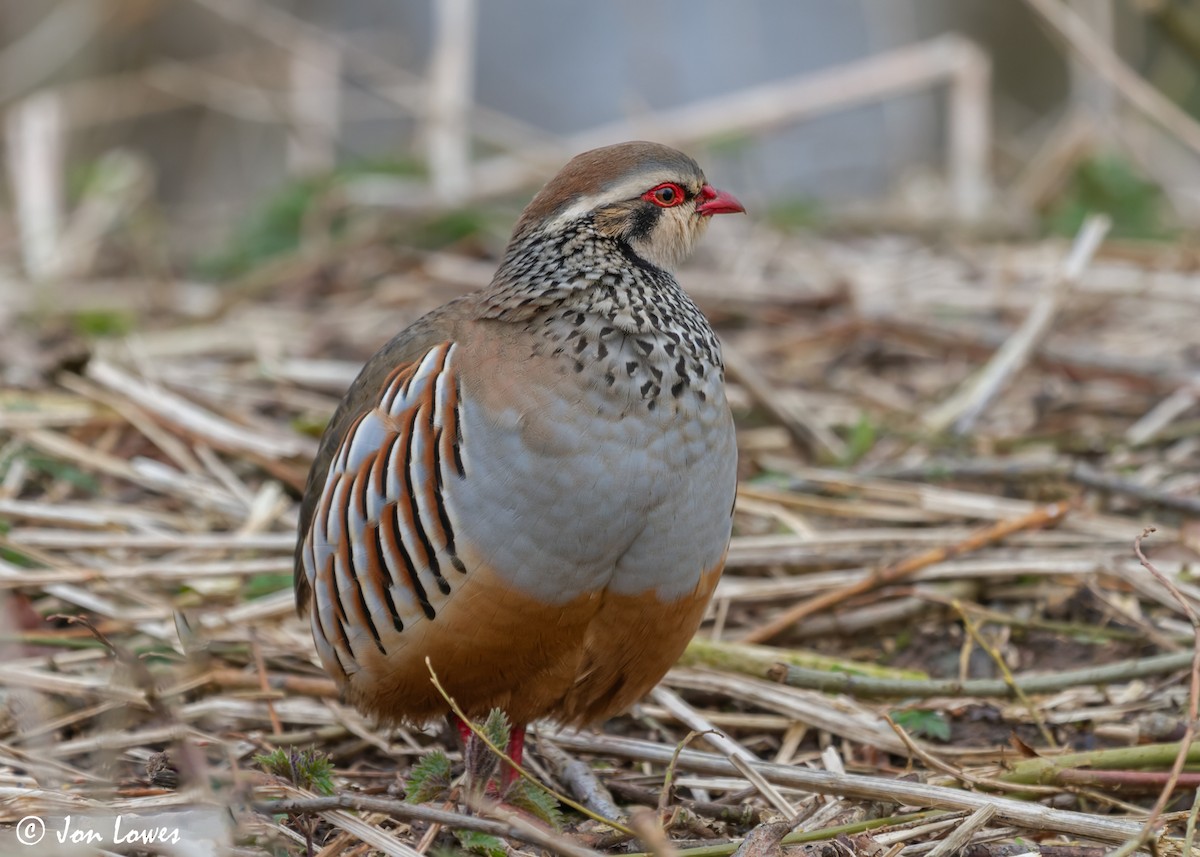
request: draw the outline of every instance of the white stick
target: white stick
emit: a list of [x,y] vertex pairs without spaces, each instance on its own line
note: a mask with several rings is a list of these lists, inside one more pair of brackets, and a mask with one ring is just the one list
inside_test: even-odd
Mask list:
[[948,158],[947,173],[954,215],[967,222],[977,221],[983,214],[991,193],[990,179],[991,103],[991,62],[987,55],[972,43],[963,41],[954,49],[958,56],[950,64],[953,71],[950,88],[948,118]]
[[327,171],[335,165],[337,140],[340,126],[341,99],[340,84],[342,64],[341,50],[327,39],[303,38],[293,46],[288,58],[290,83],[289,100],[292,128],[289,136],[287,153],[289,172],[302,175]]
[[1125,432],[1126,442],[1137,445],[1149,442],[1175,419],[1190,410],[1200,399],[1200,375],[1197,375],[1191,384],[1179,388],[1157,404]]
[[651,697],[691,729],[704,734],[704,739],[723,753],[772,805],[790,819],[796,816],[796,810],[778,791],[775,787],[759,775],[750,765],[759,760],[754,755],[722,732],[672,690],[660,685],[651,690]]
[[435,194],[441,202],[450,202],[461,198],[470,187],[470,139],[468,121],[473,93],[476,0],[437,0],[434,4],[434,41],[428,77],[428,104],[426,136],[427,158]]
[[1021,326],[999,349],[981,372],[954,395],[926,417],[925,424],[932,431],[941,431],[953,422],[955,433],[965,433],[1014,376],[1026,363],[1038,344],[1048,332],[1059,307],[1072,286],[1080,277],[1111,226],[1111,222],[1105,215],[1090,215],[1077,235],[1073,247],[1052,287],[1040,297]]
[[10,180],[12,185],[24,268],[29,277],[36,281],[47,277],[53,265],[63,221],[63,167],[65,122],[61,101],[54,93],[47,91],[29,96],[9,110],[5,124]]
[[71,213],[58,241],[53,258],[43,273],[51,279],[60,280],[79,277],[90,270],[103,239],[112,230],[151,194],[153,187],[153,176],[147,161],[128,151],[114,149],[101,157],[94,176],[85,189],[83,198]]
[[94,360],[88,363],[87,376],[101,385],[126,397],[164,422],[175,427],[190,436],[202,438],[217,448],[258,455],[274,460],[303,452],[303,446],[296,443],[295,439],[281,433],[270,435],[259,433],[216,414],[171,391],[131,375],[115,365],[101,360]]

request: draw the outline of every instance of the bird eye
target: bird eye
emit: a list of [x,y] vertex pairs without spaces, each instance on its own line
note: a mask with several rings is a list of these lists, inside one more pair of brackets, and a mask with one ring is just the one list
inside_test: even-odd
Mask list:
[[685,197],[681,188],[673,183],[663,183],[644,194],[643,198],[665,208],[675,206],[683,202]]

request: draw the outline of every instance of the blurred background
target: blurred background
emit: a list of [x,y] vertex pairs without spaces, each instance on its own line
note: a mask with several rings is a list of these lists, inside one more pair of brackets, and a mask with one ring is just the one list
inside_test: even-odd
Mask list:
[[[908,453],[904,432],[957,426],[1009,438],[1045,425],[1048,407],[1070,393],[1134,420],[1138,438],[1196,408],[1197,235],[1200,207],[1200,7],[1175,0],[760,0],[735,4],[713,0],[487,0],[9,0],[0,3],[0,385],[44,392],[65,377],[148,396],[155,412],[175,420],[179,396],[281,435],[290,485],[302,484],[306,454],[338,396],[373,350],[423,311],[488,282],[517,215],[536,187],[578,151],[627,139],[656,139],[693,153],[714,184],[737,193],[751,216],[720,219],[681,278],[722,332],[745,415],[764,407],[799,451],[823,461],[882,465]],[[961,396],[981,360],[1017,334],[1022,322],[1033,328],[1015,368],[1046,348],[1069,369],[1031,377],[978,422]],[[1077,382],[1095,372],[1135,374],[1138,400],[1121,405]],[[45,409],[54,396],[13,397],[0,427],[88,424],[82,416],[14,417],[12,408]],[[15,435],[4,449],[20,463],[28,439]],[[24,484],[0,459],[12,495]],[[1073,237],[1078,258],[1064,266]]]
[[[1133,746],[1193,729],[1180,674],[1045,699],[1039,712],[1005,701],[853,702],[764,681],[764,667],[795,645],[865,668],[963,678],[1109,664],[1191,645],[1194,613],[1148,578],[1129,546],[1151,524],[1150,555],[1195,604],[1200,525],[1200,5],[1186,0],[0,0],[0,792],[0,826],[44,808],[77,813],[176,801],[178,782],[220,803],[269,750],[317,742],[338,765],[339,784],[373,789],[394,779],[400,758],[434,739],[379,732],[342,705],[319,669],[290,592],[298,500],[323,427],[365,358],[423,312],[490,281],[517,215],[539,185],[578,151],[626,139],[655,139],[694,154],[713,184],[740,197],[750,215],[717,219],[679,277],[721,334],[741,457],[734,534],[724,578],[687,664],[710,669],[704,684],[685,668],[666,680],[761,757],[825,765],[875,775],[908,772],[914,760],[881,716],[988,765],[1012,760],[1011,734],[1043,749]],[[620,721],[624,732],[676,744],[671,710],[646,705]],[[237,824],[300,854],[294,829],[263,813]],[[1083,793],[1065,779],[1061,805],[1105,812],[1109,780]],[[324,854],[371,832],[350,825]],[[744,660],[746,642],[773,645]],[[738,660],[713,651],[734,639]]]
[[552,0],[56,0],[0,3],[0,108],[4,115],[5,176],[0,254],[7,269],[41,279],[105,269],[115,248],[138,245],[142,265],[224,278],[300,241],[300,224],[373,206],[423,216],[458,210],[462,215],[442,224],[455,237],[477,225],[473,206],[507,200],[514,212],[537,182],[579,149],[633,137],[653,137],[688,149],[753,207],[757,217],[783,227],[845,225],[912,230],[959,222],[1006,236],[1074,231],[1087,208],[1116,212],[1115,235],[1158,238],[1200,223],[1200,127],[1189,116],[1199,106],[1200,10],[1177,0],[854,0],[556,2]]

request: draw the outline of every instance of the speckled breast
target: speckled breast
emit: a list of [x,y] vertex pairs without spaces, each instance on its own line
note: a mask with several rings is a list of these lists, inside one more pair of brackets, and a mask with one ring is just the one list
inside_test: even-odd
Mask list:
[[[719,365],[691,372],[686,388],[674,390],[670,374],[680,361],[679,344],[668,337],[632,336],[598,322],[585,328],[591,332],[586,349],[543,349],[524,358],[549,367],[532,375],[554,379],[548,384],[501,383],[485,389],[464,389],[461,429],[470,483],[446,495],[447,507],[468,567],[479,561],[506,578],[518,591],[548,603],[564,604],[582,595],[607,591],[623,595],[653,592],[665,603],[693,592],[702,574],[718,566],[728,544],[736,482],[736,444]],[[604,371],[578,371],[580,360],[600,360]]]

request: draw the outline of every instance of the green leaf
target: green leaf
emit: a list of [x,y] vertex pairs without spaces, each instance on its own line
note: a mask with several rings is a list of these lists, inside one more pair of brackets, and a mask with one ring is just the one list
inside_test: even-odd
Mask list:
[[23,455],[25,463],[31,470],[42,473],[58,480],[67,482],[79,489],[88,493],[95,493],[99,491],[100,483],[95,477],[70,463],[36,453]]
[[502,749],[507,747],[511,730],[510,723],[506,714],[502,709],[497,707],[492,709],[482,726],[482,730],[492,744]]
[[866,413],[862,413],[852,430],[848,440],[846,451],[839,463],[843,466],[848,466],[857,462],[872,449],[877,440],[877,428]]
[[335,792],[335,785],[333,779],[333,764],[327,757],[322,756],[319,761],[314,762],[308,773],[310,780],[310,789],[320,795],[329,796]]
[[125,336],[135,327],[136,318],[132,313],[115,310],[93,309],[78,311],[71,316],[72,324],[77,333],[86,338],[92,339]]
[[[414,176],[422,172],[418,164],[404,160],[363,161],[346,165],[330,173],[292,181],[281,186],[253,213],[242,219],[225,248],[198,263],[199,272],[203,275],[219,279],[240,275],[274,258],[297,249],[300,245],[306,222],[312,212],[349,180],[377,175]],[[431,219],[431,241],[447,235],[460,235],[475,228],[451,216],[447,223],[439,223],[440,215]],[[337,235],[344,231],[345,217],[332,217],[328,225],[330,233]]]
[[41,563],[13,548],[5,546],[0,546],[0,559],[13,565],[25,568],[38,568],[42,567]]
[[449,793],[452,779],[450,759],[442,750],[434,750],[418,761],[411,769],[405,783],[405,801],[412,804],[426,803],[445,799]]
[[484,231],[489,226],[489,219],[485,212],[474,209],[456,209],[415,222],[406,237],[406,242],[423,249],[435,249],[447,246]]
[[298,787],[326,796],[334,794],[333,765],[328,756],[315,748],[311,748],[304,750],[277,748],[270,753],[254,755],[253,760],[269,774],[288,780]]
[[282,777],[290,777],[290,765],[287,753],[283,748],[277,748],[267,754],[256,754],[252,759],[269,774]]
[[504,801],[512,806],[526,811],[556,829],[561,829],[564,819],[556,799],[539,787],[523,779],[514,782],[504,796]]
[[465,851],[490,857],[505,857],[508,851],[506,843],[498,837],[476,831],[464,830],[454,830],[453,833],[461,846]]
[[241,594],[244,599],[250,600],[289,588],[293,585],[293,575],[289,573],[265,573],[250,576],[245,582],[242,588]]
[[1143,178],[1128,160],[1109,155],[1086,159],[1077,167],[1069,185],[1046,211],[1046,223],[1050,230],[1060,234],[1075,235],[1089,213],[1107,213],[1113,220],[1112,236],[1121,238],[1144,239],[1166,239],[1171,237],[1171,230],[1166,224],[1164,214],[1168,208],[1164,194],[1159,186]]
[[311,207],[331,185],[328,177],[303,179],[283,186],[254,214],[248,218],[234,231],[231,243],[224,251],[199,263],[202,273],[219,278],[230,277],[244,272],[276,256],[295,249],[299,244],[305,218]]
[[950,724],[943,714],[935,711],[924,709],[909,709],[892,713],[892,719],[908,732],[915,735],[945,742],[950,740],[951,735]]
[[289,426],[293,430],[311,437],[319,439],[329,424],[329,413],[320,418],[314,416],[304,415],[297,416],[290,421]]

